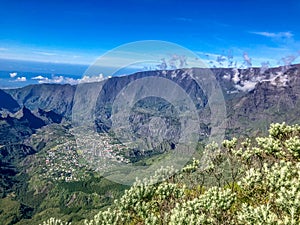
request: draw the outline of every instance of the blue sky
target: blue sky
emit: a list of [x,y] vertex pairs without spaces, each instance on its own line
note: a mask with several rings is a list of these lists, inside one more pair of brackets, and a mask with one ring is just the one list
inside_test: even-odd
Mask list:
[[183,1],[175,0],[129,0],[119,1],[113,0],[107,1],[97,0],[77,1],[45,0],[41,1],[31,0],[0,0],[0,58],[30,60],[48,62],[61,62],[79,64],[90,64],[99,56],[109,50],[126,43],[143,40],[162,40],[176,43],[194,51],[204,57],[207,53],[212,58],[230,52],[237,60],[241,61],[245,52],[252,58],[253,65],[259,65],[263,62],[269,61],[274,67],[282,57],[297,55],[300,48],[300,31],[299,20],[300,2],[296,0],[275,1],[241,0],[231,0],[227,1],[221,0],[193,1],[187,0]]

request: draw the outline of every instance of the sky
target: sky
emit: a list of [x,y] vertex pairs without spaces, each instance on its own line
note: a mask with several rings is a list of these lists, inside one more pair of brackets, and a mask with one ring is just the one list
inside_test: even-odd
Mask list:
[[0,59],[29,60],[33,61],[90,65],[101,55],[123,44],[145,40],[159,40],[175,43],[196,53],[201,58],[212,65],[220,64],[222,57],[234,57],[239,64],[250,62],[254,66],[259,66],[263,63],[275,66],[293,60],[297,63],[300,46],[300,29],[299,22],[300,0],[275,1],[265,0],[205,0],[126,0],[122,1],[82,0],[63,1],[59,0],[45,0],[41,1],[33,0],[0,0]]

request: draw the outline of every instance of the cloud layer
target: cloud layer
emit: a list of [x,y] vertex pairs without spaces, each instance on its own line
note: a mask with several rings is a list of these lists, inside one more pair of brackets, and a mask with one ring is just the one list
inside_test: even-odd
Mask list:
[[102,73],[97,76],[83,76],[83,77],[79,79],[69,78],[71,77],[57,76],[53,76],[50,78],[42,76],[41,75],[31,78],[33,80],[37,80],[39,84],[46,83],[65,84],[69,84],[74,85],[82,83],[86,83],[99,82],[104,80],[105,78]]

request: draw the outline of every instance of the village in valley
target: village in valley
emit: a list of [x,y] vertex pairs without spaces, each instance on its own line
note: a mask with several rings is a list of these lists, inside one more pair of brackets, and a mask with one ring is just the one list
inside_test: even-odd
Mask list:
[[94,134],[85,133],[85,136],[79,140],[74,140],[74,138],[70,136],[61,136],[52,141],[51,147],[46,148],[47,150],[40,153],[41,160],[40,161],[40,178],[49,179],[55,181],[61,181],[70,182],[83,180],[89,177],[92,172],[98,172],[102,173],[108,170],[112,165],[125,164],[129,163],[129,159],[125,158],[122,154],[129,148],[115,140],[108,134],[97,134],[96,138]]

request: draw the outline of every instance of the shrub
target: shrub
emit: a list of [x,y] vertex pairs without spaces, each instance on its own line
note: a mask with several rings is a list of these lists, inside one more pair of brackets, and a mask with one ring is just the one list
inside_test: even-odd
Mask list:
[[257,137],[252,141],[248,139],[239,142],[237,139],[225,140],[221,147],[213,143],[207,146],[204,152],[205,161],[195,159],[180,171],[174,174],[173,168],[162,168],[151,178],[137,181],[111,208],[100,212],[91,220],[86,220],[85,225],[134,224],[167,224],[171,225],[198,224],[300,224],[300,129],[298,125],[290,126],[283,124],[271,124],[268,137]]

